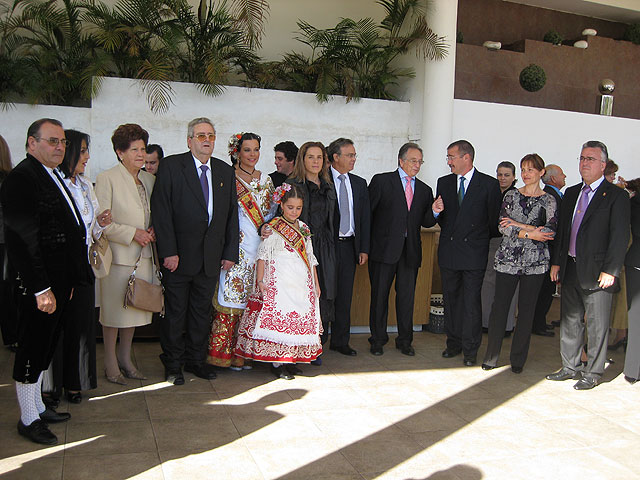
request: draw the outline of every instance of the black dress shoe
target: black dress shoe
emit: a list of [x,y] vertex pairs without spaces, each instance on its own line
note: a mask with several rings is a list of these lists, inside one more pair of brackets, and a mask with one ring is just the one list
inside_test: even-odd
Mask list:
[[607,350],[611,351],[615,351],[621,346],[623,346],[627,339],[625,337],[616,342],[607,346]]
[[165,377],[167,382],[178,386],[184,384],[185,382],[183,374],[180,368],[173,369],[169,369],[165,368]]
[[493,366],[483,363],[481,367],[482,369],[487,371],[495,368],[497,367]]
[[513,366],[512,364],[511,368],[512,372],[516,374],[518,374],[522,373],[523,369],[523,367],[519,366]]
[[415,351],[413,347],[409,345],[410,346],[398,346],[397,344],[396,349],[398,349],[404,355],[411,356],[415,356]]
[[375,356],[379,356],[383,355],[383,347],[378,345],[372,345],[370,348],[370,353]]
[[624,378],[629,384],[633,384],[637,382],[638,380],[638,379],[631,377],[625,375]]
[[59,413],[54,410],[50,408],[46,408],[44,412],[39,414],[40,419],[47,423],[59,423],[67,421],[71,418],[70,414],[65,412]]
[[504,338],[510,338],[513,332],[513,330],[507,330],[506,332],[505,330]]
[[468,367],[476,365],[477,362],[475,357],[466,357],[465,359],[464,357],[463,364]]
[[49,394],[43,394],[42,397],[43,402],[47,408],[57,408],[59,405],[59,399],[53,397]]
[[293,380],[295,377],[285,369],[283,365],[279,366],[280,367],[275,367],[271,364],[271,371],[276,377],[276,378],[288,380]]
[[216,373],[214,367],[208,364],[202,364],[198,365],[186,364],[184,368],[185,371],[191,373],[200,378],[207,380],[212,380],[216,378]]
[[545,376],[546,380],[557,381],[563,381],[571,379],[579,379],[581,375],[579,371],[573,371],[564,367],[559,371]]
[[66,398],[69,403],[79,404],[82,400],[82,396],[81,392],[72,392],[66,391]]
[[589,390],[593,388],[597,385],[598,385],[598,381],[596,378],[590,377],[582,377],[573,387],[574,389],[579,390]]
[[547,337],[554,337],[555,333],[552,331],[547,330],[545,329],[546,330],[541,330],[533,331],[532,333],[535,335]]
[[559,327],[560,325],[560,321],[552,321],[551,324],[551,326],[555,327]]
[[344,345],[346,346],[340,346],[336,347],[330,346],[330,350],[337,351],[337,352],[347,356],[355,356],[357,355],[357,351],[352,348],[348,345]]
[[301,369],[299,368],[294,364],[287,364],[283,367],[291,374],[294,375],[298,375],[303,373]]
[[442,353],[442,357],[447,358],[452,358],[460,354],[462,352],[448,349],[445,349]]
[[17,425],[17,429],[19,434],[36,443],[48,445],[54,445],[58,443],[56,435],[51,432],[45,422],[41,420],[37,420],[27,426],[24,425],[20,419]]

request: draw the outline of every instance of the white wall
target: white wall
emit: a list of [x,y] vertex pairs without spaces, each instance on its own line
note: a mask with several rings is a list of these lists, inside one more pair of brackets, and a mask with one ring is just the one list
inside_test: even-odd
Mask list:
[[[266,172],[273,171],[273,145],[288,138],[299,144],[309,140],[320,140],[326,144],[341,135],[355,140],[358,156],[355,172],[369,180],[373,174],[395,168],[398,148],[409,139],[409,103],[374,100],[364,100],[347,104],[340,98],[320,105],[312,94],[229,87],[221,97],[207,97],[200,94],[193,85],[173,83],[176,94],[175,103],[167,115],[157,116],[148,110],[145,98],[134,81],[123,79],[105,79],[103,91],[95,100],[91,109],[70,107],[16,105],[12,110],[0,111],[0,132],[9,143],[15,165],[24,157],[24,145],[27,127],[34,120],[47,116],[61,120],[66,128],[76,128],[92,135],[91,153],[88,174],[92,179],[101,171],[115,165],[116,159],[109,140],[113,131],[120,123],[137,122],[150,132],[150,142],[161,144],[167,154],[186,151],[186,125],[191,118],[208,115],[217,126],[218,138],[214,154],[228,161],[226,146],[229,136],[239,131],[252,131],[263,136],[262,155],[258,167]],[[582,143],[591,139],[600,139],[609,147],[610,155],[620,166],[620,174],[628,179],[640,177],[640,168],[637,157],[640,150],[640,120],[636,120],[528,107],[459,100],[455,100],[452,141],[462,138],[469,140],[476,148],[476,168],[492,175],[498,162],[509,159],[519,168],[519,160],[527,153],[538,152],[546,162],[562,165],[569,185],[579,182],[578,157]],[[420,176],[433,188],[442,172],[446,154],[444,150],[435,158],[427,158]]]
[[92,102],[91,114],[92,158],[89,175],[93,178],[100,172],[113,166],[117,162],[110,143],[111,132],[121,123],[138,123],[150,132],[150,143],[160,143],[167,155],[186,151],[186,126],[192,118],[206,116],[214,122],[218,134],[214,155],[228,161],[227,142],[232,134],[242,131],[252,131],[262,136],[262,155],[257,167],[266,172],[273,172],[273,146],[283,140],[292,140],[299,146],[306,141],[319,140],[326,144],[341,136],[349,137],[355,142],[358,154],[355,172],[369,179],[376,172],[393,169],[397,164],[397,150],[407,141],[409,103],[366,99],[346,104],[341,97],[320,105],[313,94],[229,87],[219,97],[208,97],[201,94],[194,85],[173,82],[172,87],[175,93],[174,103],[167,114],[159,116],[150,112],[144,95],[135,80],[106,78],[99,96]]
[[[519,161],[527,153],[537,152],[546,162],[561,165],[567,176],[567,186],[580,182],[577,158],[584,142],[590,140],[602,140],[607,146],[611,157],[620,167],[619,174],[628,179],[640,177],[639,153],[640,149],[640,120],[528,107],[461,100],[454,100],[453,140],[463,138],[468,140],[476,147],[476,167],[487,174],[494,174],[497,163],[506,159],[516,164],[519,179]],[[444,151],[438,161],[444,162],[446,153]]]
[[40,105],[36,106],[22,104],[18,104],[5,110],[0,110],[0,133],[8,143],[14,166],[18,164],[25,156],[26,131],[32,122],[40,118],[53,118],[62,121],[65,128],[76,129],[82,131],[89,131],[91,110],[88,108],[53,106]]

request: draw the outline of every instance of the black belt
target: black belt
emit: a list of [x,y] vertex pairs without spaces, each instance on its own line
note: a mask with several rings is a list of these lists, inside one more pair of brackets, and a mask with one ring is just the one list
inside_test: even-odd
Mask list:
[[338,237],[338,240],[341,241],[353,241],[355,237],[353,236],[348,236],[346,237]]

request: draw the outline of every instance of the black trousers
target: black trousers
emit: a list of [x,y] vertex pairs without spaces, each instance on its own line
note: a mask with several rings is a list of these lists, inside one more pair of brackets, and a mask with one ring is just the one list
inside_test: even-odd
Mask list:
[[533,332],[545,331],[547,323],[546,316],[552,304],[553,298],[555,291],[556,284],[552,282],[548,273],[544,277],[540,288],[537,301],[535,307],[532,329]]
[[207,354],[207,342],[210,331],[212,318],[212,300],[219,277],[209,277],[203,271],[193,276],[172,273],[163,268],[163,284],[165,288],[165,317],[160,322],[160,339],[163,352],[159,357],[167,369],[180,369],[184,364],[199,365],[204,364]]
[[513,367],[523,367],[527,358],[531,335],[534,310],[538,295],[543,279],[549,273],[530,275],[513,275],[496,272],[496,283],[495,296],[489,322],[488,342],[487,349],[483,363],[492,366],[497,365],[512,297],[519,282],[520,286],[518,301],[518,315],[511,347],[510,362]]
[[372,345],[379,346],[385,345],[389,338],[387,332],[388,308],[388,299],[391,286],[395,277],[396,305],[396,312],[398,331],[396,342],[396,347],[410,346],[413,338],[413,313],[415,294],[415,287],[418,268],[408,261],[405,241],[401,256],[398,262],[394,264],[390,264],[373,261],[369,261],[369,274],[371,286],[370,327],[371,334],[369,341]]
[[74,288],[73,296],[62,319],[63,329],[52,361],[53,379],[55,392],[60,393],[63,386],[67,390],[77,391],[93,389],[97,387],[96,348],[96,331],[95,286],[93,284]]
[[26,383],[36,383],[41,372],[47,369],[52,360],[63,326],[63,319],[67,309],[72,288],[67,281],[62,273],[51,287],[52,292],[56,299],[56,310],[50,315],[37,309],[36,299],[32,292],[22,297],[19,309],[18,332],[18,349],[16,353],[13,372],[13,377],[17,382]]
[[0,244],[0,329],[2,336],[3,345],[11,345],[17,342],[18,331],[17,310],[17,304],[14,297],[17,292],[14,283],[16,275],[9,263],[6,257],[5,244]]
[[338,240],[337,245],[337,264],[339,267],[337,270],[337,289],[335,303],[335,318],[331,328],[331,336],[330,347],[336,347],[348,346],[350,337],[350,329],[351,321],[350,314],[352,301],[354,280],[356,269],[355,254],[356,256],[354,236],[346,239]]
[[481,292],[485,269],[471,270],[456,270],[440,268],[443,290],[445,329],[447,335],[446,348],[453,352],[463,352],[465,358],[475,358],[482,339],[482,315]]

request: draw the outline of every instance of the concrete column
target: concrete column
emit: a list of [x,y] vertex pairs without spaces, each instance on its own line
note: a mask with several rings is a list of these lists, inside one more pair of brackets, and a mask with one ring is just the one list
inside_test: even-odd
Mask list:
[[440,61],[426,61],[424,69],[424,83],[422,111],[422,122],[421,133],[419,142],[424,151],[424,158],[425,162],[418,176],[433,188],[435,194],[437,178],[450,172],[445,160],[447,146],[455,139],[451,138],[452,133],[456,46],[458,0],[431,0],[428,12],[429,25],[438,35],[446,37],[449,44],[447,57]]

